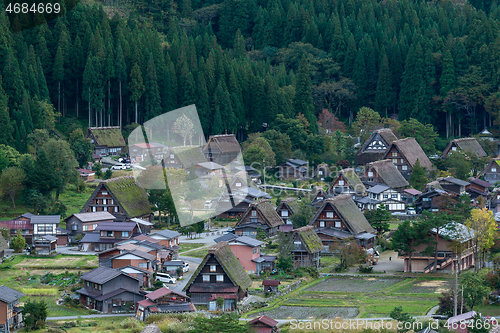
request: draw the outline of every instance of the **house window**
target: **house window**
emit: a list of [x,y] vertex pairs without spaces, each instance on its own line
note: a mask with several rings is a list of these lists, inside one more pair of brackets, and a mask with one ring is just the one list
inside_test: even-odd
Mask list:
[[93,230],[95,230],[97,228],[98,224],[96,223],[94,223],[93,226]]
[[72,230],[75,231],[79,230],[78,229],[78,228],[77,224],[73,224],[72,226]]
[[319,224],[320,227],[325,227],[325,221],[320,221]]
[[392,152],[392,157],[397,157],[398,156],[397,152]]
[[281,210],[281,216],[284,217],[288,217],[288,211],[287,210],[283,210],[282,212]]
[[147,268],[147,263],[139,263],[139,268]]
[[236,182],[236,187],[241,187],[241,183],[239,181],[237,184]]
[[96,212],[96,208],[94,205],[92,208],[92,212]]
[[457,147],[452,147],[452,151],[456,151],[457,149]]
[[170,158],[173,159],[174,159],[174,154],[170,154]]
[[339,180],[338,184],[340,185],[338,186],[343,186],[345,184],[344,181],[345,180]]
[[103,199],[103,205],[106,205],[107,203],[107,199]]
[[108,195],[108,192],[104,191],[103,190],[102,195],[106,196],[104,195]]
[[335,221],[335,228],[341,228],[341,222],[337,221],[336,223]]
[[205,275],[207,274],[203,275],[203,282],[209,282],[210,280],[210,275]]
[[405,165],[403,165],[402,168],[402,170],[407,170],[407,166]]
[[373,177],[373,172],[371,171],[368,172],[368,177]]
[[251,218],[251,223],[257,223],[258,221],[258,219],[256,218]]
[[114,208],[114,212],[118,212],[118,208],[116,205]]
[[82,227],[83,231],[88,231],[88,225],[83,225]]
[[216,270],[216,265],[210,265],[210,272],[215,272]]
[[110,199],[110,204],[113,205],[114,204],[114,200],[112,199]]
[[257,215],[257,214],[256,210],[252,210],[252,212],[251,216],[256,217]]
[[491,172],[496,172],[496,170],[497,172],[496,167],[492,167],[491,170]]
[[112,231],[107,231],[106,233],[106,237],[113,237],[114,236],[114,232]]
[[392,162],[393,160],[393,164],[397,164],[398,160],[399,159],[393,159]]
[[224,276],[222,275],[217,275],[216,281],[219,282],[224,282]]
[[326,212],[326,217],[329,218],[333,218],[334,216],[333,217],[333,212]]
[[388,194],[384,194],[383,197],[385,199],[389,198],[388,197]]
[[122,237],[129,237],[129,232],[127,231],[122,231]]
[[392,193],[391,198],[397,198],[397,194],[393,194]]

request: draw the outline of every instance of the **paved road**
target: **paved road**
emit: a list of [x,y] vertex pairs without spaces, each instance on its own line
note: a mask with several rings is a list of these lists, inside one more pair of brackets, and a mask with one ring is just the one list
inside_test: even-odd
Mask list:
[[53,321],[58,320],[68,320],[81,318],[82,319],[102,318],[111,317],[127,317],[134,316],[134,313],[130,313],[128,314],[94,314],[90,315],[74,316],[53,317],[47,317],[46,321],[47,320]]
[[194,257],[180,256],[177,258],[186,262],[189,264],[190,268],[189,272],[184,273],[184,279],[180,281],[173,285],[168,285],[168,288],[178,292],[182,292],[182,290],[186,285],[192,275],[196,270],[203,259]]

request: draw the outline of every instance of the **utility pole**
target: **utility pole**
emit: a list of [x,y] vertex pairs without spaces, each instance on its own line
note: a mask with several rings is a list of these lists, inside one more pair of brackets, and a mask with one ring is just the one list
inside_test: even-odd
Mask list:
[[462,292],[461,305],[461,309],[460,314],[464,313],[463,312],[463,284],[462,286]]
[[454,269],[455,267],[455,284],[454,301],[454,316],[457,316],[458,300],[458,258],[455,262]]

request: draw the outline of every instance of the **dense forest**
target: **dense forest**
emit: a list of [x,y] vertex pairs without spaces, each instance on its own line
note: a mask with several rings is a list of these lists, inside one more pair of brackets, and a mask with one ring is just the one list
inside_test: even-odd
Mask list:
[[311,133],[317,133],[317,118],[325,108],[349,126],[362,106],[370,107],[385,118],[397,116],[399,120],[415,119],[425,124],[432,124],[444,138],[477,133],[500,120],[500,9],[496,1],[352,0],[231,0],[217,1],[183,0],[170,2],[140,0],[132,3],[121,1],[105,1],[100,6],[80,4],[59,18],[21,32],[13,33],[19,23],[16,17],[8,18],[3,10],[0,16],[0,70],[3,88],[0,92],[0,144],[8,144],[23,152],[22,142],[36,129],[50,129],[54,117],[78,117],[92,126],[125,125],[142,122],[181,106],[196,104],[205,134],[236,133],[242,140],[250,133],[262,130],[263,122],[278,130],[286,119],[305,119]]

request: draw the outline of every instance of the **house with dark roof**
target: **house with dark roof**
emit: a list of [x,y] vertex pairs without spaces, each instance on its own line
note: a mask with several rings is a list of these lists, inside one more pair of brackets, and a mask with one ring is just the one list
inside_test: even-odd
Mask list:
[[126,146],[126,143],[124,139],[119,126],[114,126],[112,127],[90,127],[87,129],[86,138],[90,138],[92,143],[94,146],[94,152],[100,156],[119,155],[123,153]]
[[202,163],[197,163],[194,167],[196,175],[201,178],[212,177],[216,177],[223,176],[224,167],[221,165],[217,163],[213,162],[200,162]]
[[320,253],[324,248],[323,243],[314,230],[313,226],[309,225],[296,229],[292,231],[291,237],[287,238],[289,240],[286,246],[292,255],[294,270],[300,267],[310,267],[319,268],[320,262]]
[[73,214],[65,219],[66,224],[66,228],[70,233],[70,237],[74,238],[87,232],[94,232],[100,222],[113,222],[116,217],[107,211],[97,211],[95,212],[90,212]]
[[414,203],[416,212],[418,214],[422,213],[424,210],[433,212],[434,211],[439,211],[439,205],[440,197],[444,195],[452,195],[442,189],[430,186],[430,187],[416,199]]
[[260,184],[261,182],[260,177],[261,179],[261,176],[260,171],[250,166],[244,166],[244,169],[250,179],[256,184]]
[[287,161],[277,166],[278,172],[278,176],[280,180],[296,180],[303,179],[308,177],[309,163],[308,161],[304,161],[299,159],[288,159]]
[[120,242],[126,239],[130,239],[133,235],[137,233],[137,224],[134,222],[100,222],[94,231],[95,232],[88,233],[80,240],[79,244],[81,251],[95,251],[97,252],[109,249],[115,246],[115,244]]
[[[276,257],[272,256],[262,257],[261,248],[264,242],[245,236],[239,236],[232,234],[227,234],[213,240],[217,243],[224,241],[227,242],[231,250],[237,258],[247,273],[250,274],[260,275],[261,272],[265,270],[270,270],[274,269],[274,262]],[[273,257],[275,258],[268,258]]]
[[442,178],[437,178],[436,181],[438,182],[442,189],[449,193],[457,195],[461,195],[466,193],[466,188],[469,184],[469,182],[465,181],[449,176],[448,177]]
[[280,282],[281,281],[272,279],[273,280],[263,280],[262,283],[263,288],[265,292],[270,293],[274,293],[278,292],[280,283]]
[[168,288],[163,287],[149,293],[145,294],[145,299],[137,303],[136,319],[144,321],[150,314],[167,313],[171,313],[194,312],[196,309],[190,298],[185,293],[174,291]]
[[406,208],[405,204],[401,198],[401,193],[385,185],[377,185],[366,190],[369,196],[354,200],[362,210],[368,210],[377,209],[380,205],[384,205],[390,213],[397,212],[405,212]]
[[119,270],[106,267],[99,267],[91,271],[83,274],[80,277],[84,287],[76,291],[79,296],[80,304],[90,309],[94,309],[101,312],[106,313],[129,311],[134,311],[136,303],[144,299],[144,297],[139,291],[139,280]]
[[486,181],[492,184],[496,184],[495,183],[500,181],[500,158],[496,157],[496,158],[491,159],[488,163],[478,175],[478,178],[482,178]]
[[6,220],[0,221],[0,228],[4,228],[10,230],[9,237],[16,237],[17,231],[20,230],[22,236],[25,238],[26,244],[33,244],[33,227],[31,223],[31,217],[35,215],[30,213],[26,213],[11,220]]
[[346,169],[340,170],[328,189],[327,192],[330,196],[341,194],[349,194],[353,197],[360,196],[364,196],[366,193],[366,187],[362,182],[358,175],[353,168],[348,168]]
[[484,199],[488,200],[491,194],[491,190],[494,186],[492,184],[486,181],[477,178],[470,180],[470,181],[468,185],[466,185],[466,191],[472,199],[477,199],[481,195]]
[[138,279],[140,288],[151,288],[153,284],[153,273],[144,269],[136,267],[131,265],[128,265],[123,267],[117,268],[118,270]]
[[113,215],[119,220],[123,221],[124,219],[139,218],[145,220],[152,221],[152,215],[151,206],[148,199],[148,195],[144,189],[136,183],[134,176],[125,176],[102,181],[96,188],[80,212],[80,213],[95,212],[108,212]]
[[80,173],[79,174],[83,181],[88,182],[93,182],[95,179],[95,171],[91,170],[83,169],[79,168],[76,170]]
[[289,198],[282,199],[278,206],[276,207],[276,211],[281,218],[285,224],[292,224],[292,216],[299,211],[299,207],[298,205],[297,198],[291,197]]
[[316,187],[316,192],[312,200],[311,201],[311,205],[315,207],[315,208],[319,208],[324,200],[327,198],[328,198],[328,194],[320,187]]
[[363,182],[372,186],[379,184],[385,185],[397,190],[398,191],[402,191],[405,187],[409,185],[408,181],[406,180],[398,169],[391,160],[385,160],[369,163],[366,165],[360,178]]
[[263,315],[260,316],[249,321],[248,324],[250,327],[250,332],[255,333],[270,333],[279,332],[278,323],[277,321],[267,316]]
[[408,180],[418,159],[421,166],[429,170],[433,169],[433,165],[421,147],[415,139],[410,137],[411,138],[400,139],[392,142],[382,157],[382,160],[389,159],[403,176]]
[[179,146],[177,147],[173,147],[168,149],[165,155],[164,160],[164,167],[177,169],[181,168],[187,170],[188,170],[194,165],[199,163],[208,162],[202,151],[200,146]]
[[137,143],[129,146],[129,154],[131,158],[137,163],[154,160],[157,162],[161,162],[162,159],[164,159],[166,147],[162,144],[155,142],[148,143]]
[[422,193],[421,191],[411,188],[407,189],[406,189],[402,192],[401,197],[402,201],[406,203],[408,205],[412,204]]
[[24,294],[15,290],[2,285],[0,288],[0,332],[9,332],[14,331],[22,327],[23,321],[22,313],[23,309],[19,307],[20,299]]
[[248,295],[248,288],[251,286],[252,282],[245,270],[231,250],[227,242],[221,242],[211,247],[203,260],[191,277],[183,290],[190,296],[194,304],[208,305],[208,309],[215,308],[218,296],[224,299],[223,311],[230,311],[235,309],[237,304],[240,300]]
[[260,200],[251,204],[235,226],[235,234],[245,236],[256,238],[257,232],[259,228],[263,230],[269,238],[270,237],[276,235],[280,225],[285,224],[276,211],[274,205],[267,199]]
[[173,260],[177,259],[180,247],[179,242],[180,233],[179,232],[166,229],[165,230],[161,230],[149,235],[152,238],[158,240],[158,244],[163,246],[172,251],[172,258]]
[[381,159],[386,151],[390,144],[398,139],[394,134],[391,129],[387,128],[375,130],[369,138],[365,142],[362,146],[357,153],[356,158],[356,163],[359,165],[364,165],[368,163],[376,161]]
[[205,156],[205,160],[217,163],[221,165],[225,165],[235,160],[241,152],[241,148],[234,134],[227,134],[223,135],[216,135],[210,136],[208,141],[202,151]]
[[446,158],[450,152],[459,150],[471,156],[476,157],[484,157],[488,155],[486,153],[479,143],[474,137],[468,137],[470,138],[452,139],[441,155],[442,158]]
[[21,235],[25,238],[26,244],[31,245],[35,245],[35,240],[41,240],[46,236],[51,236],[56,237],[57,245],[63,246],[67,244],[68,238],[68,231],[60,227],[59,226],[60,215],[35,215],[30,213],[26,213],[11,220],[0,221],[0,228],[5,228],[10,230],[10,237],[15,237],[19,229],[21,231]]
[[354,237],[359,245],[367,249],[373,248],[376,236],[374,228],[368,222],[358,207],[352,199],[350,195],[346,194],[327,199],[316,213],[310,223],[314,228],[326,249],[337,240],[345,239],[350,237]]

